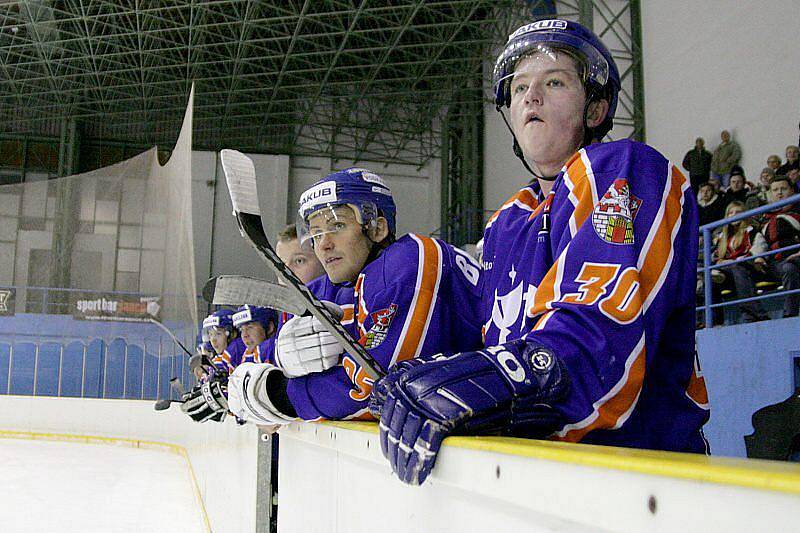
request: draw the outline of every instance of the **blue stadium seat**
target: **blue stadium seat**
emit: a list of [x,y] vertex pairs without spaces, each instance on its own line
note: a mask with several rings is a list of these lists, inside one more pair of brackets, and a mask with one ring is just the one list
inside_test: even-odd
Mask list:
[[82,397],[82,387],[85,344],[76,341],[67,345],[64,349],[62,359],[61,382],[61,396],[78,397]]

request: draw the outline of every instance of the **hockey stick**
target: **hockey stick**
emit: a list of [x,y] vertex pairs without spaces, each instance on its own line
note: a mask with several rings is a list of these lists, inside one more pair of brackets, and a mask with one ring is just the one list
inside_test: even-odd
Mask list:
[[177,338],[168,328],[158,321],[153,318],[148,319],[148,321],[153,324],[157,326],[167,333],[174,342],[190,357],[193,355]]
[[[162,411],[168,409],[172,403],[183,403],[182,400],[162,399],[155,402],[154,409],[157,411]],[[171,378],[170,381],[170,387],[182,397],[185,394],[185,390],[182,384],[178,378]]]
[[297,293],[285,286],[251,277],[236,275],[221,275],[208,280],[203,288],[202,295],[205,300],[214,305],[225,305],[236,306],[246,304],[250,304],[274,309],[300,316],[304,314],[307,310],[306,302],[297,297]]
[[320,321],[374,381],[386,374],[364,347],[356,343],[339,322],[311,291],[298,279],[276,254],[266,235],[262,224],[257,192],[255,169],[252,160],[241,152],[225,149],[220,152],[221,160],[236,218],[242,235],[257,251],[262,258],[275,272],[279,280],[283,281],[290,290],[307,303],[307,311]]

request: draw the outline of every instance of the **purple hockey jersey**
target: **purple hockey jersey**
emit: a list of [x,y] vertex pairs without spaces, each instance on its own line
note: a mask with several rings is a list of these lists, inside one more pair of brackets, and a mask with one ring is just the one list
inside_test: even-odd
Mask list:
[[566,363],[572,386],[568,398],[555,406],[567,421],[550,439],[675,451],[704,452],[707,446],[700,430],[710,415],[705,386],[695,353],[695,274],[698,243],[697,206],[688,180],[666,159],[647,145],[625,140],[588,146],[575,154],[563,168],[546,199],[536,185],[520,190],[491,217],[485,230],[481,303],[486,347],[523,338],[549,348]]
[[[333,301],[346,310],[342,323],[351,335],[363,345],[382,368],[387,369],[396,362],[425,354],[474,350],[481,346],[481,320],[478,314],[480,298],[479,285],[479,266],[467,254],[439,240],[412,234],[408,234],[386,248],[380,256],[364,268],[353,287],[334,286],[325,276],[308,285],[319,299]],[[372,381],[349,355],[343,354],[340,365],[325,372],[289,379],[287,394],[298,415],[305,420],[328,419],[371,419],[367,407]]]
[[237,337],[228,344],[226,348],[221,354],[217,354],[212,360],[214,367],[219,371],[229,374],[239,365],[246,348],[241,338]]

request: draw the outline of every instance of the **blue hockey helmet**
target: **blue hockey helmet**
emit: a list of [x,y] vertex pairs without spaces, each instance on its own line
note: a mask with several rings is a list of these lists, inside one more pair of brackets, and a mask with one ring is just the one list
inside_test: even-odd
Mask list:
[[212,328],[223,329],[227,332],[230,338],[236,331],[233,322],[234,311],[227,309],[220,309],[210,314],[203,320],[202,329],[202,339],[206,342],[209,338],[209,334]]
[[544,52],[563,50],[577,60],[583,69],[583,79],[587,93],[587,102],[600,99],[607,99],[609,107],[605,120],[593,129],[593,137],[602,138],[613,126],[613,120],[618,102],[618,95],[621,85],[619,71],[610,51],[593,32],[579,23],[560,19],[538,21],[522,26],[510,35],[506,44],[495,63],[493,74],[494,98],[499,111],[502,106],[510,107],[511,97],[510,88],[516,66],[519,60],[538,51]]
[[268,332],[270,323],[277,327],[278,319],[278,315],[276,311],[270,308],[246,304],[238,308],[232,318],[234,327],[239,328],[244,325],[251,322],[259,322],[267,333]]
[[309,216],[324,208],[348,205],[354,208],[361,224],[366,228],[373,226],[380,215],[386,219],[390,236],[394,236],[396,232],[396,208],[390,188],[380,176],[366,169],[354,167],[332,173],[320,180],[302,194],[299,201],[299,208],[297,220],[297,231],[300,242],[305,242],[312,237],[309,232]]

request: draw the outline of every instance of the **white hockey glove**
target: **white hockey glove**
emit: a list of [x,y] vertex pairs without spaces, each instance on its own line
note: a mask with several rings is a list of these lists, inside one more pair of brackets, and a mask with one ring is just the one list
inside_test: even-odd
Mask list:
[[228,385],[228,409],[240,419],[260,425],[283,425],[299,419],[281,412],[275,405],[269,394],[270,374],[275,372],[280,381],[284,381],[281,371],[276,367],[267,363],[243,363],[236,368],[229,378]]
[[[292,317],[279,331],[275,351],[275,362],[287,377],[298,377],[313,373],[324,371],[337,365],[344,348],[328,331],[319,320],[311,316]],[[343,311],[338,305],[325,301],[325,305],[338,320],[342,317]]]

